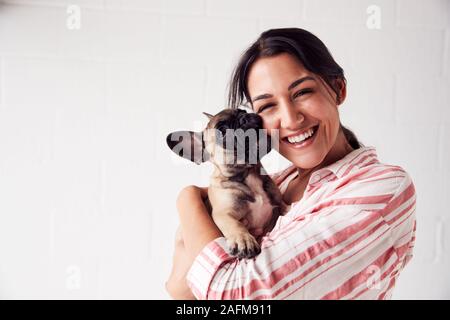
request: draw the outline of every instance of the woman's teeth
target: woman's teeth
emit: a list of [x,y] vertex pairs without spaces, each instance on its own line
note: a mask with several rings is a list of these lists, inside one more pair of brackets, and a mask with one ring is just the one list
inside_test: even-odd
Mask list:
[[314,133],[314,128],[310,128],[309,130],[304,133],[297,136],[295,136],[287,137],[287,140],[291,143],[299,143],[307,139],[313,135]]

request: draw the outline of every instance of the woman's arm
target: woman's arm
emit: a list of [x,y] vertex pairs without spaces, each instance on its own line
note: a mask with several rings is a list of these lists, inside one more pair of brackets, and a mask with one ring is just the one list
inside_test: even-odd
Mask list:
[[175,241],[174,252],[173,257],[172,270],[168,280],[166,283],[166,291],[170,294],[172,298],[176,299],[191,300],[195,300],[195,297],[192,293],[186,282],[186,275],[190,268],[192,263],[188,261],[190,261],[187,256],[182,237],[181,233],[181,229],[179,226],[177,233]]
[[213,240],[223,235],[213,221],[205,206],[204,202],[205,190],[195,186],[189,186],[181,191],[177,201],[177,205],[185,247],[192,262],[205,246]]
[[186,275],[190,268],[195,258],[208,243],[217,238],[222,236],[221,232],[214,223],[204,204],[207,194],[207,188],[201,188],[194,186],[188,186],[181,191],[177,200],[177,207],[179,214],[181,225],[181,231],[182,236],[178,235],[175,245],[172,272],[166,284],[166,289],[173,298],[178,299],[190,299],[194,298],[186,282]]

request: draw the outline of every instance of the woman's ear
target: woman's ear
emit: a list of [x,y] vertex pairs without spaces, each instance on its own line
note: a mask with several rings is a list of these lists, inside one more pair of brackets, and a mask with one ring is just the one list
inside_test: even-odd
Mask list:
[[346,95],[346,81],[343,79],[336,79],[336,84],[337,92],[339,93],[337,96],[337,104],[340,105],[345,101]]

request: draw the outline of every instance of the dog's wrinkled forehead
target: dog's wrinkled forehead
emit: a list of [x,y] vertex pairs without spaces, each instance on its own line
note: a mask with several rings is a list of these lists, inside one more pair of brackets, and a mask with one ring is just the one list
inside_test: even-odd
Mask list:
[[246,129],[262,129],[262,121],[261,117],[254,113],[249,113],[244,110],[240,109],[225,109],[220,112],[213,117],[208,124],[207,129],[217,129],[221,131],[225,131],[227,129],[236,129],[240,128],[245,130]]

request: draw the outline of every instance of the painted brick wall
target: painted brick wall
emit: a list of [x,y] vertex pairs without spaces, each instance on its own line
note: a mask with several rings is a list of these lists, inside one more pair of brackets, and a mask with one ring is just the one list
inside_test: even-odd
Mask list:
[[[345,70],[348,81],[348,99],[341,108],[342,122],[354,130],[365,144],[375,146],[382,161],[403,166],[413,177],[418,192],[417,207],[418,228],[415,257],[402,273],[393,298],[450,298],[450,215],[446,202],[450,197],[450,1],[442,0],[277,0],[146,0],[11,0],[0,2],[0,298],[168,298],[163,286],[169,270],[177,219],[175,200],[179,189],[188,184],[206,184],[211,167],[190,165],[173,157],[165,145],[165,135],[176,128],[200,129],[204,122],[200,111],[216,111],[225,106],[226,85],[232,68],[241,52],[264,30],[274,27],[296,26],[310,30],[322,39]],[[373,4],[380,9],[381,29],[369,29],[367,10]],[[80,8],[80,29],[70,29],[67,25],[69,4]],[[273,169],[287,163],[275,154],[266,163]]]

